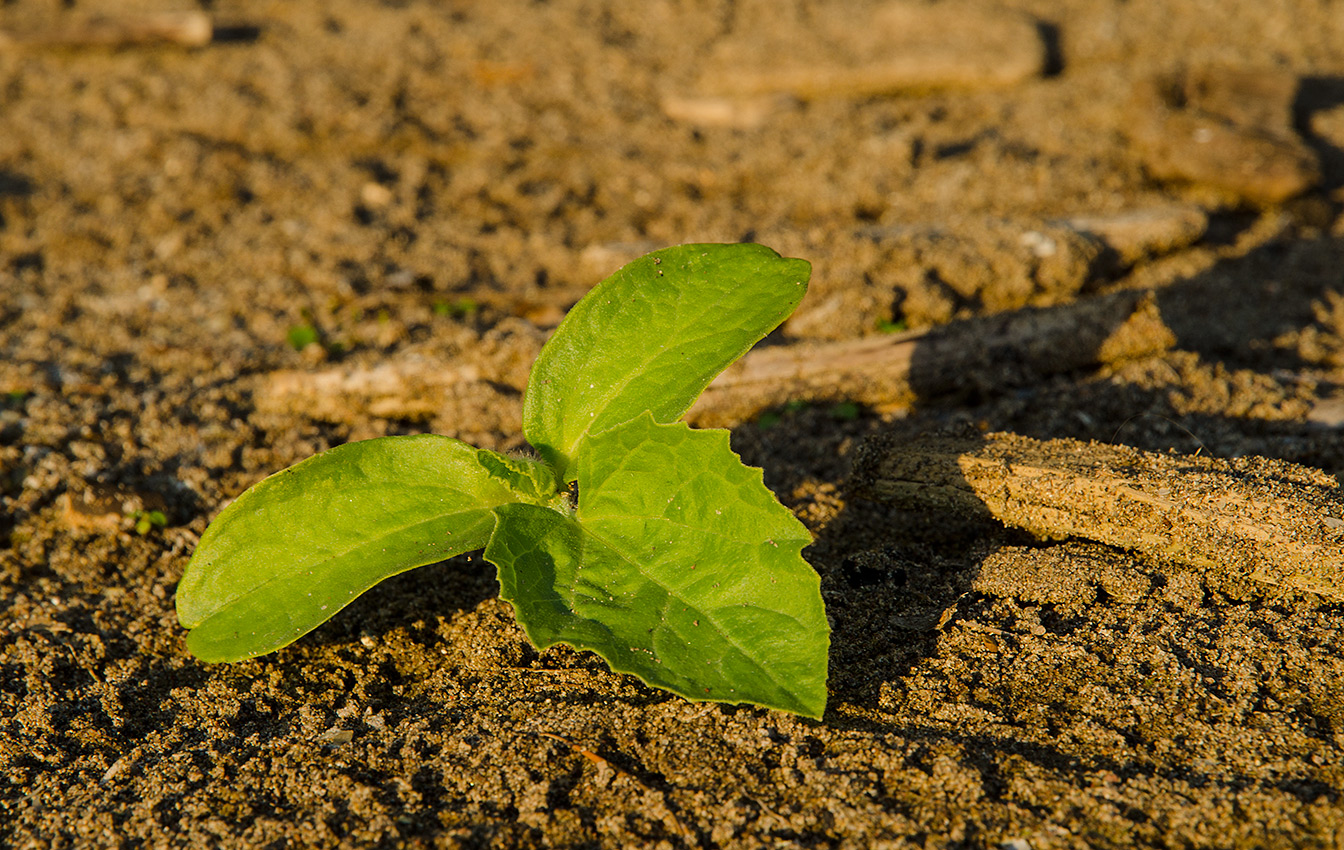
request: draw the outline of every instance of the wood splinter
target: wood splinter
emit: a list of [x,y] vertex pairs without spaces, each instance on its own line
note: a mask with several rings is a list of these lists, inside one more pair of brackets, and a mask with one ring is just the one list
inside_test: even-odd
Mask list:
[[995,520],[1048,539],[1082,538],[1205,569],[1229,571],[1266,583],[1344,599],[1344,500],[1337,479],[1317,470],[1259,456],[1227,460],[1189,455],[1167,454],[1065,439],[1041,441],[1010,434],[989,434],[982,437],[936,437],[904,442],[889,434],[871,438],[856,453],[850,491],[858,497],[891,502],[910,510],[950,511]]
[[214,39],[214,28],[210,15],[199,11],[183,11],[109,17],[105,16],[92,17],[71,26],[30,33],[17,33],[0,30],[0,49],[7,47],[115,47],[154,44],[174,44],[186,47],[200,47],[208,44]]
[[532,734],[559,742],[599,767],[610,770],[613,774],[626,778],[645,790],[662,798],[663,805],[661,807],[664,821],[674,828],[683,838],[690,839],[690,833],[677,815],[676,811],[669,806],[666,793],[654,788],[644,781],[616,765],[604,757],[581,746],[571,739],[549,731],[536,731]]
[[826,402],[853,401],[884,411],[902,408],[923,399],[1031,385],[1050,375],[1139,359],[1165,352],[1176,340],[1163,321],[1152,293],[1141,291],[1123,291],[1054,307],[1026,309],[958,322],[924,331],[830,343],[803,343],[757,349],[724,371],[707,389],[688,414],[688,419],[701,427],[730,427],[768,408],[792,401]]

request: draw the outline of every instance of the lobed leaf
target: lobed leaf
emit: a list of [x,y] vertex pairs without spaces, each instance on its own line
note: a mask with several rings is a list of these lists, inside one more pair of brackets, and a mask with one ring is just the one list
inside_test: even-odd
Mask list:
[[689,699],[752,703],[820,718],[825,708],[829,631],[816,574],[799,553],[812,539],[803,525],[763,485],[760,470],[745,466],[729,447],[727,432],[658,423],[648,414],[588,437],[576,466],[580,505],[574,517],[526,504],[507,504],[495,509],[500,521],[484,556],[498,567],[502,597],[515,604],[517,618],[534,644],[541,648],[560,642],[599,653],[614,669]]
[[529,441],[566,481],[573,478],[570,462],[584,438],[650,411],[656,422],[675,422],[716,376],[791,314],[805,293],[811,266],[804,260],[783,258],[765,246],[746,244],[695,244],[662,249],[632,262],[599,284],[570,311],[535,362],[525,396],[523,431]]
[[327,620],[361,593],[387,577],[484,546],[495,524],[494,508],[525,497],[483,466],[477,448],[447,437],[422,435],[384,438],[346,444],[305,460],[256,484],[220,513],[202,536],[177,589],[176,607],[180,622],[189,629],[188,648],[203,661],[232,661],[253,657],[283,647]]

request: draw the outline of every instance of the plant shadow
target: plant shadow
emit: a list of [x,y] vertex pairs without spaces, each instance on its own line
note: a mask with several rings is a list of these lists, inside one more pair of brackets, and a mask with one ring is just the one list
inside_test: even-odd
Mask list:
[[329,647],[347,644],[368,636],[381,640],[390,632],[403,629],[412,641],[429,647],[439,640],[437,626],[439,619],[472,610],[500,593],[495,568],[474,552],[407,571],[384,580],[360,595],[334,617],[324,623],[302,639],[314,646]]
[[[1322,395],[1344,395],[1341,370],[1307,356],[1296,342],[1320,324],[1320,305],[1340,289],[1344,240],[1318,235],[1277,240],[1154,292],[1157,308],[1176,341],[1168,352],[1133,363],[993,387],[972,375],[954,392],[923,393],[907,415],[884,423],[868,422],[869,436],[879,434],[898,452],[900,444],[944,430],[965,438],[996,430],[1041,439],[1070,438],[1142,449],[1234,457],[1254,454],[1317,467],[1337,475],[1344,471],[1344,442],[1339,439],[1340,422],[1312,420],[1300,412]],[[974,588],[985,560],[1006,547],[1049,547],[1068,543],[1044,543],[974,512],[952,510],[931,500],[928,511],[903,511],[885,503],[848,498],[838,515],[824,526],[807,555],[822,576],[823,591],[833,623],[830,678],[832,702],[880,713],[887,689],[899,688],[917,666],[938,655],[941,630],[991,602]],[[923,374],[937,374],[940,388],[946,385],[946,371],[915,352],[911,383],[920,388]],[[828,723],[867,728],[881,722],[830,712]],[[1002,363],[1003,375],[1030,375],[1031,369]],[[1338,337],[1344,328],[1324,329]],[[1053,616],[1047,603],[1041,617]]]

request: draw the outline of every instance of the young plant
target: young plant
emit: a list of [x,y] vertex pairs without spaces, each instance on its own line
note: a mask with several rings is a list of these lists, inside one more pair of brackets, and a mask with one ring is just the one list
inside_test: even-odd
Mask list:
[[744,702],[820,718],[825,708],[829,633],[817,575],[799,554],[811,535],[763,484],[761,470],[744,466],[723,430],[695,430],[678,421],[714,377],[789,316],[804,294],[811,266],[757,245],[686,245],[654,252],[622,268],[578,302],[542,349],[524,397],[523,431],[540,459],[510,457],[431,434],[346,443],[258,482],[218,515],[202,536],[177,590],[177,611],[191,651],[204,661],[237,661],[280,649],[325,621],[364,591],[390,575],[482,548],[531,643],[542,649],[560,643],[596,652],[614,669],[691,700]]
[[162,529],[167,526],[166,515],[160,510],[134,510],[127,515],[134,523],[134,528],[137,534],[142,536],[146,535],[156,528]]

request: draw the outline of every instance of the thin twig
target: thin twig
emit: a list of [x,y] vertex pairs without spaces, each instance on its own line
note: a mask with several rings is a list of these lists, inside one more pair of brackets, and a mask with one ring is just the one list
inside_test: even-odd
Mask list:
[[1024,309],[1000,315],[957,322],[926,331],[829,343],[806,343],[755,350],[727,370],[706,390],[687,416],[701,426],[724,426],[743,421],[761,410],[790,401],[855,401],[882,410],[901,408],[918,400],[988,390],[1003,390],[1039,382],[1041,377],[1159,354],[1174,344],[1175,337],[1162,321],[1153,296],[1142,292],[1127,291],[1048,308]]
[[200,10],[110,17],[103,16],[90,18],[70,26],[26,33],[0,32],[0,49],[8,47],[112,47],[166,43],[189,47],[199,47],[210,43],[214,36],[214,28],[210,16]]
[[[927,331],[830,343],[801,343],[753,350],[713,381],[688,414],[688,421],[703,427],[731,427],[789,401],[825,402],[854,401],[881,410],[897,409],[922,399],[976,392],[1001,392],[1039,382],[1043,376],[1119,363],[1160,353],[1174,344],[1174,336],[1163,323],[1151,293],[1126,291],[1054,307],[1020,310],[998,316],[962,321]],[[456,423],[473,420],[482,429],[512,429],[520,410],[519,400],[500,393],[500,380],[471,364],[449,364],[413,356],[387,358],[374,366],[342,365],[321,370],[278,370],[266,376],[256,395],[260,409],[328,421],[357,423],[370,417]]]
[[648,792],[658,794],[662,800],[662,804],[676,829],[684,840],[690,841],[690,832],[680,819],[672,806],[668,805],[666,793],[652,787],[647,783],[598,754],[583,747],[570,739],[555,733],[539,730],[532,733],[561,743],[600,767],[606,767],[616,774],[627,778]]

